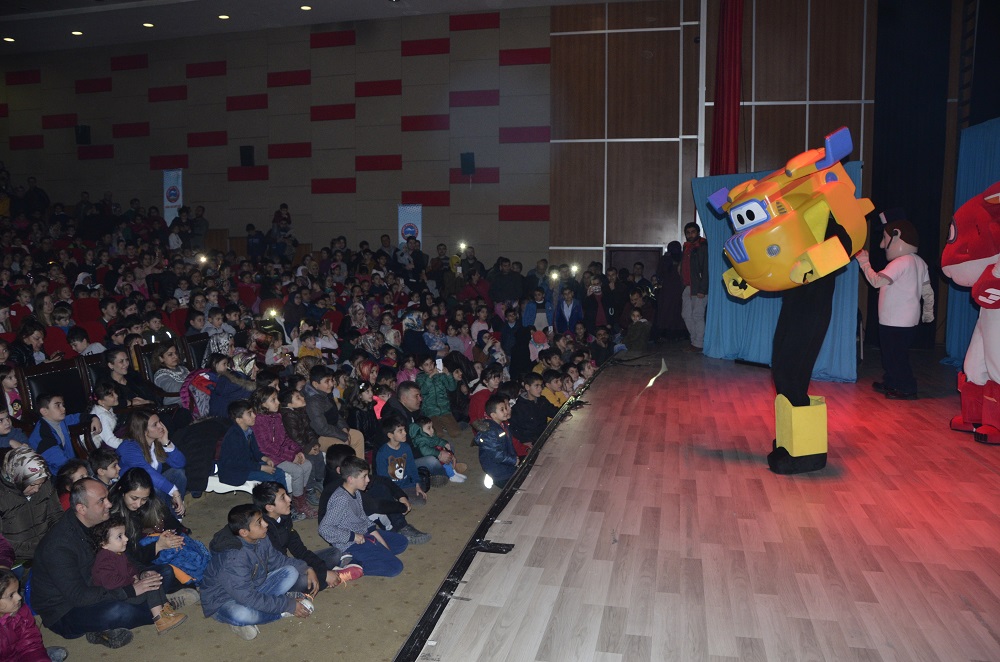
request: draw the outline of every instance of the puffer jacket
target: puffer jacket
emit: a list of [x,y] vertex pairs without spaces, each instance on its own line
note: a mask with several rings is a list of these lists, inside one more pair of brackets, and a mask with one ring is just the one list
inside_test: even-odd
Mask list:
[[25,603],[16,613],[0,616],[0,662],[49,662],[50,660],[43,643],[41,634],[33,616]]
[[4,536],[14,549],[15,559],[21,561],[33,559],[36,547],[49,529],[59,520],[63,512],[50,480],[45,481],[38,492],[29,500],[11,484],[0,478],[0,528]]
[[487,419],[488,428],[477,434],[474,440],[479,449],[479,455],[480,463],[485,473],[489,474],[497,486],[503,486],[515,472],[517,468],[517,457],[513,444],[511,435],[506,425]]
[[297,408],[283,407],[280,411],[283,425],[289,437],[301,446],[301,451],[307,454],[314,448],[319,446],[318,436],[312,428],[305,407]]
[[423,399],[421,407],[423,414],[429,417],[442,416],[451,413],[451,405],[448,393],[455,391],[457,385],[455,379],[447,371],[430,376],[421,371],[417,376],[416,381],[420,389]]

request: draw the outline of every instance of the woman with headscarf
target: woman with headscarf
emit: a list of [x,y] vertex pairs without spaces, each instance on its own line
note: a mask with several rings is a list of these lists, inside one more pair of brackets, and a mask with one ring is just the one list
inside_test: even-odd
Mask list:
[[370,319],[366,313],[364,304],[359,301],[355,301],[348,309],[348,314],[341,323],[341,327],[339,331],[339,336],[346,341],[350,341],[369,332],[372,329],[378,326],[375,321]]
[[50,479],[50,475],[44,459],[29,447],[25,446],[8,452],[0,470],[0,527],[4,536],[13,547],[16,563],[32,560],[37,545],[63,512]]

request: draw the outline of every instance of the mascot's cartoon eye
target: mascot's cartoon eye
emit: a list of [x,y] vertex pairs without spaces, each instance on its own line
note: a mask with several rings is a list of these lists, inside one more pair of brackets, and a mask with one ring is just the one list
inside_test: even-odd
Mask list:
[[955,242],[957,238],[957,228],[953,219],[949,227],[949,232],[946,244],[947,243],[950,244]]
[[765,222],[770,220],[770,216],[762,203],[756,200],[752,200],[729,210],[729,214],[734,230],[738,232]]

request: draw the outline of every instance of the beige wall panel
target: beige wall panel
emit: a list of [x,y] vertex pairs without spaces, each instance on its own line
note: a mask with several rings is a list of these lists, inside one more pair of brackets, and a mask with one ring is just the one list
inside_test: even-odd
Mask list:
[[552,108],[552,139],[565,139],[599,138],[604,136],[605,36],[601,35],[556,36],[552,40],[551,88]]
[[550,22],[546,8],[542,8],[544,12],[534,16],[514,17],[508,12],[502,13],[501,17],[499,45],[501,49],[512,49],[541,48],[548,47],[549,43]]
[[507,127],[528,126],[544,126],[549,124],[549,115],[551,99],[548,95],[520,96],[511,96],[501,95],[500,104],[500,116],[503,126]]
[[266,64],[256,66],[239,68],[233,66],[231,59],[225,77],[225,96],[238,96],[270,92],[266,86],[268,70]]
[[837,2],[816,2],[811,4],[811,22],[809,51],[810,83],[810,98],[816,100],[848,100],[859,99],[862,94],[862,62],[865,47],[864,32],[866,0],[841,0]]
[[401,111],[400,97],[381,97],[359,98],[356,102],[356,126],[383,126],[392,125],[399,126]]
[[[52,132],[50,129],[43,132],[41,122],[41,113],[37,112],[21,111],[20,109],[15,113],[12,109],[6,121],[9,129],[9,134],[14,136],[42,134],[46,136]],[[9,145],[3,145],[3,152],[7,151]]]
[[384,233],[395,236],[397,229],[397,220],[398,200],[387,200],[383,199],[369,200],[358,198],[356,202],[356,216],[357,232],[348,235],[348,244],[352,249],[357,247],[360,240],[368,240],[373,247],[379,247],[379,236]]
[[[806,58],[808,31],[808,4],[797,0],[773,0],[756,4],[758,33],[755,45],[756,51],[756,101],[776,101],[803,100],[806,96]],[[747,6],[744,11],[744,23],[752,23],[751,7]],[[744,53],[753,50],[749,41],[743,44]]]
[[492,167],[498,167],[499,163],[499,147],[495,141],[488,138],[470,138],[458,139],[454,138],[450,140],[450,168],[460,168],[460,153],[471,152],[475,153],[476,166],[481,168]]
[[506,9],[501,12],[501,30],[504,27],[503,22],[509,20],[531,18],[543,18],[548,21],[550,11],[549,7],[542,6],[540,7],[525,7],[513,9]]
[[498,252],[494,255],[503,255],[514,261],[520,261],[523,266],[523,274],[532,269],[538,260],[547,256],[549,222],[504,222],[498,224]]
[[764,106],[756,109],[755,161],[754,170],[767,170],[776,169],[783,166],[789,158],[805,150],[805,106]]
[[[115,99],[113,104],[114,119],[114,123],[132,121],[144,121],[146,117],[149,106],[148,95],[145,93],[141,95],[119,97]],[[204,112],[201,106],[197,112],[200,113]]]
[[499,40],[499,30],[493,29],[486,30],[474,30],[450,32],[450,50],[452,63],[463,60],[485,60],[498,62]]
[[678,220],[676,236],[669,240],[684,241],[683,232],[683,225],[696,220],[697,204],[691,191],[691,180],[697,176],[697,160],[698,146],[697,139],[681,140],[682,169],[681,187],[679,191],[682,207],[681,216]]
[[861,104],[827,105],[810,105],[809,110],[809,133],[807,139],[808,149],[823,147],[825,136],[844,125],[850,130],[855,147],[847,160],[858,160],[862,158],[860,149],[862,108]]
[[[47,91],[61,91],[67,94],[73,94],[75,77],[64,64],[59,62],[41,63],[12,64],[5,68],[9,70],[32,69],[37,68],[42,69],[42,75],[39,87]],[[80,77],[97,77],[90,74],[86,74],[86,70],[84,70],[85,75]]]
[[355,149],[327,149],[317,150],[314,145],[312,162],[313,166],[313,178],[337,178],[354,176],[355,170]]
[[519,144],[503,144],[499,146],[499,161],[502,165],[501,180],[507,172],[525,174],[529,173],[548,174],[550,170],[550,145],[546,143],[523,143]]
[[368,21],[358,22],[355,26],[357,52],[368,54],[379,51],[398,51],[401,39],[401,20],[382,20],[380,21]]
[[449,165],[447,161],[419,161],[404,161],[402,175],[402,190],[411,191],[434,191],[449,190]]
[[445,84],[434,84],[432,85],[404,85],[402,91],[402,109],[403,115],[436,115],[449,113],[449,87]]
[[228,122],[228,136],[230,145],[234,144],[237,140],[254,139],[266,144],[268,132],[268,118],[267,111],[261,110],[251,110],[229,113],[230,118]]
[[613,30],[626,29],[645,29],[661,27],[677,27],[680,22],[680,0],[654,0],[656,1],[608,3],[608,27]]
[[613,143],[608,146],[608,243],[666,244],[666,238],[674,236],[677,222],[678,170],[679,144],[672,143]]
[[682,134],[687,135],[697,135],[699,115],[699,96],[698,92],[699,66],[699,37],[700,25],[690,25],[683,28],[681,35],[683,55],[682,88]]
[[465,184],[451,186],[450,209],[452,214],[465,215],[471,215],[490,214],[494,223],[496,223],[497,208],[501,200],[499,185],[495,184],[475,184],[471,186]]
[[272,115],[268,117],[268,136],[269,142],[279,144],[288,143],[311,142],[312,127],[315,123],[311,122],[308,114],[301,114],[304,107],[298,105],[297,109],[300,114],[278,116]]
[[437,55],[429,55],[401,58],[400,69],[404,90],[408,86],[421,85],[448,85],[450,78],[450,57],[447,53]]
[[679,128],[679,32],[674,31],[615,34],[609,35],[608,50],[608,138],[678,137]]
[[605,146],[601,144],[584,143],[580,144],[551,144],[551,200],[550,245],[575,246],[588,246],[603,245],[604,207],[604,176],[603,171]]
[[462,137],[492,137],[496,138],[499,134],[499,107],[474,107],[472,108],[455,108],[451,109],[450,126],[450,135],[455,138]]
[[503,204],[543,205],[549,204],[549,190],[550,182],[548,173],[536,173],[526,174],[510,173],[502,171],[500,183],[500,199]]
[[123,174],[127,172],[132,171],[138,166],[144,171],[148,171],[149,167],[149,151],[148,140],[143,138],[133,138],[125,140],[115,140],[115,156],[114,161],[116,166],[124,167]]
[[399,44],[396,48],[391,50],[380,50],[376,52],[367,53],[363,56],[356,59],[356,76],[359,81],[390,80],[399,79],[401,75]]
[[[108,118],[118,114],[112,97],[106,93],[100,94],[85,94],[77,95],[74,103],[70,106],[81,118],[85,117],[93,123],[95,129],[106,124],[110,137],[110,122]],[[151,122],[154,115],[153,109],[163,104],[147,104],[146,116]],[[41,110],[45,112],[44,106]]]
[[314,75],[312,79],[312,83],[309,87],[311,94],[310,105],[327,105],[353,103],[355,99],[355,86],[356,78],[353,73],[345,75],[327,76],[318,78]]
[[246,35],[233,35],[228,38],[226,45],[227,74],[231,76],[234,71],[241,69],[266,68],[268,63],[268,48],[258,33],[250,33]]
[[[61,155],[76,160],[77,148],[74,131],[70,129],[71,130],[47,131],[45,137],[45,153],[54,156]],[[119,154],[116,147],[116,157]]]
[[150,104],[148,116],[151,125],[163,129],[175,129],[186,141],[186,128],[190,119],[187,112],[189,108],[185,101],[172,101]]
[[312,123],[311,132],[314,156],[319,150],[330,149],[349,148],[353,149],[356,144],[355,137],[355,122],[348,120],[319,122]]
[[187,153],[186,136],[182,133],[170,128],[160,128],[153,125],[150,135],[147,140],[148,147],[150,155],[166,155]]
[[[76,113],[76,95],[70,91],[62,88],[56,89],[43,89],[39,90],[36,97],[39,101],[40,107],[50,111],[61,109],[72,109]],[[19,97],[19,92],[11,89],[10,93],[4,94],[0,97],[5,100]]]
[[402,132],[400,143],[404,164],[408,161],[420,160],[441,161],[449,161],[449,143],[447,139],[447,132],[435,131],[431,132],[422,131],[420,132]]
[[[176,60],[171,59],[163,53],[159,52],[149,58],[149,68],[141,73],[146,74],[148,85],[154,87],[183,84],[185,80],[185,63],[184,59]],[[108,64],[106,61],[97,74],[92,72],[88,75],[80,77],[91,78],[100,77],[111,75]],[[125,72],[113,72],[116,74]]]
[[553,6],[551,10],[551,29],[552,33],[565,32],[572,32],[602,30],[606,28],[606,10],[604,4]]
[[375,172],[358,172],[357,177],[357,194],[358,200],[390,200],[398,204],[402,181],[402,171],[377,171]]
[[311,95],[310,86],[293,86],[272,88],[268,89],[268,113],[273,116],[296,115],[304,112],[308,113],[311,102]]
[[129,70],[127,71],[121,71],[111,72],[111,76],[113,83],[113,89],[111,93],[116,100],[125,97],[131,97],[143,95],[148,95],[148,88],[152,86],[160,86],[162,83],[155,79],[150,78],[148,70]]
[[304,190],[305,195],[311,195],[311,181],[314,171],[311,159],[305,158],[298,158],[294,159],[268,159],[270,183],[277,186],[296,186]]
[[475,249],[477,257],[488,260],[497,253],[489,250],[489,246],[497,245],[498,227],[495,210],[492,214],[487,213],[475,214],[466,213],[452,214],[449,232],[445,233],[446,238],[442,239],[448,246],[450,251],[456,251],[459,243],[463,242]]
[[[242,227],[249,222],[253,222],[259,227],[267,227],[274,210],[281,200],[276,200],[271,186],[261,186],[259,182],[229,182],[228,187],[231,205],[234,213],[229,217]],[[239,210],[249,210],[249,213],[240,213]],[[236,217],[241,217],[238,221]]]
[[[499,84],[502,97],[532,95],[544,94],[548,100],[551,80],[551,67],[545,63],[537,65],[511,66],[500,67],[499,76]],[[549,117],[548,102],[545,117]]]
[[308,34],[297,28],[294,41],[287,43],[277,44],[273,43],[268,46],[268,67],[270,71],[293,71],[311,68],[311,59]]
[[472,90],[490,90],[499,88],[499,68],[496,59],[490,60],[455,60],[454,55],[450,67],[450,89],[455,91]]
[[405,18],[401,24],[401,40],[417,40],[439,38],[447,34],[449,30],[449,16],[445,14],[434,14],[436,15],[414,16]]
[[184,172],[185,181],[190,179],[194,185],[193,191],[185,191],[190,199],[195,200],[195,204],[200,204],[206,207],[206,215],[212,223],[227,216],[228,200],[228,185],[227,176],[224,171],[216,172],[202,172],[196,175],[192,174],[188,171]]
[[219,104],[224,112],[225,110],[225,98],[228,94],[223,77],[211,76],[213,77],[204,77],[187,79],[186,83],[188,91],[188,102],[193,105],[200,105]]
[[305,45],[308,49],[308,27],[294,26],[295,27],[275,28],[256,33],[264,37],[271,50],[270,56],[272,61],[277,50],[276,46],[294,46]]
[[356,215],[356,206],[353,200],[353,196],[343,195],[312,195],[307,199],[303,201],[303,206],[309,210],[313,219],[322,227],[322,234],[330,238],[343,234],[351,240],[352,236],[346,230],[353,225]]
[[361,126],[356,128],[356,138],[359,151],[365,154],[399,154],[401,149],[401,132],[398,126],[391,126],[367,127]]
[[239,164],[238,151],[235,160],[231,157],[232,151],[229,147],[219,147],[188,149],[190,170],[200,173],[216,173],[226,174],[229,166]]
[[38,85],[32,85],[28,86],[18,86],[22,88],[15,93],[8,91],[7,101],[11,118],[17,111],[28,110],[37,110],[43,108],[42,101],[42,91]]
[[311,49],[311,66],[314,82],[317,77],[321,77],[348,74],[354,75],[355,69],[355,54],[356,48],[351,46],[333,48]]
[[224,103],[217,103],[201,105],[189,104],[188,109],[189,125],[185,128],[191,132],[218,131],[227,130],[228,119]]

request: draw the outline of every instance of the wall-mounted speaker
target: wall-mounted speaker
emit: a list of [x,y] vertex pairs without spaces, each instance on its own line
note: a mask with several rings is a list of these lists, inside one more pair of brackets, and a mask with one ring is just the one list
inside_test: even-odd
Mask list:
[[476,174],[475,156],[473,152],[469,152],[467,153],[460,153],[460,159],[461,173],[462,175],[471,176]]
[[255,159],[254,146],[250,145],[251,146],[240,146],[240,165],[244,167],[253,167],[255,164]]
[[91,127],[88,125],[75,125],[75,140],[77,145],[91,145]]

